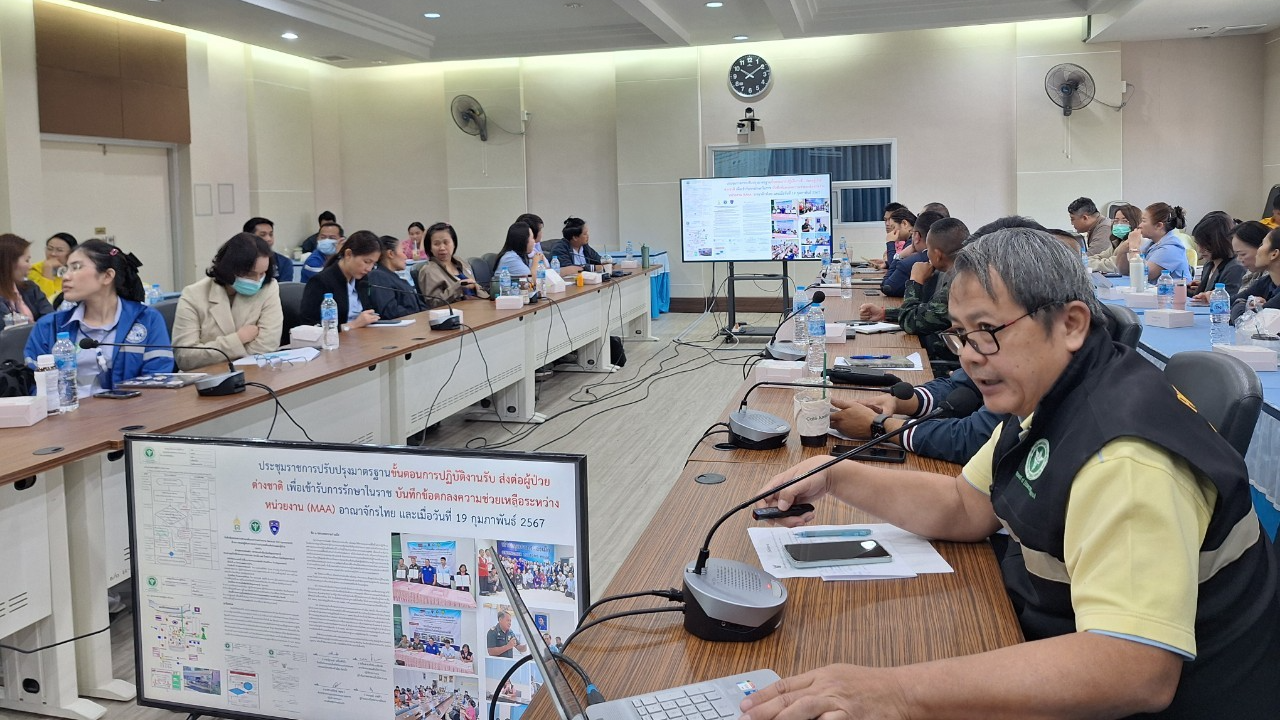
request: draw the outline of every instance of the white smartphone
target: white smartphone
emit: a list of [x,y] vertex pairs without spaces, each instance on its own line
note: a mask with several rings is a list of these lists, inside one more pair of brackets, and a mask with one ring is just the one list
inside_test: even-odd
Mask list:
[[879,563],[891,562],[892,555],[881,545],[873,539],[854,540],[814,543],[787,544],[783,547],[793,566],[798,568]]

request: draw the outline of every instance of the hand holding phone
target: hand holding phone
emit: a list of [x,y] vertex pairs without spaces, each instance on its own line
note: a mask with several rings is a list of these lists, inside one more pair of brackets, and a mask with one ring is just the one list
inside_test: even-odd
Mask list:
[[773,506],[753,509],[752,514],[754,519],[758,521],[772,520],[790,517],[798,517],[814,511],[814,505],[807,503],[799,503],[794,505],[785,511]]
[[[905,463],[906,452],[903,448],[897,447],[880,445],[871,447],[848,458],[852,460],[897,463]],[[832,450],[832,455],[841,455],[854,449],[857,446],[835,445]]]

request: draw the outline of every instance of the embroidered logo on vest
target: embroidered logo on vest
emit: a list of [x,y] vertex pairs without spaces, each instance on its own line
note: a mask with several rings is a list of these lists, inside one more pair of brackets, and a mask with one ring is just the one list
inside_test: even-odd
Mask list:
[[126,336],[125,340],[129,343],[141,343],[146,339],[147,335],[146,327],[141,323],[135,323],[130,329]]
[[1037,496],[1031,484],[1038,479],[1047,467],[1050,450],[1049,442],[1042,438],[1033,444],[1028,454],[1022,470],[1015,472],[1015,477],[1033,499]]

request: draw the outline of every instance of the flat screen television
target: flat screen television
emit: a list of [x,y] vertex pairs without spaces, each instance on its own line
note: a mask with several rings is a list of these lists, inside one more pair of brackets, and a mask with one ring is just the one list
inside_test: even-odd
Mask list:
[[818,260],[832,253],[831,179],[829,174],[681,179],[682,254],[684,262],[769,261]]

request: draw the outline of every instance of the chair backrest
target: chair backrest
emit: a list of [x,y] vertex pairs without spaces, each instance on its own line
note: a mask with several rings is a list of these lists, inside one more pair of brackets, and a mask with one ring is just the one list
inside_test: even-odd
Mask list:
[[1207,351],[1185,351],[1174,354],[1164,368],[1165,376],[1242,456],[1247,453],[1262,406],[1263,396],[1261,383],[1255,371],[1239,359],[1224,354]]
[[153,307],[163,318],[170,337],[172,337],[177,306],[179,301],[176,299],[158,301]]
[[477,282],[483,288],[488,289],[492,278],[493,271],[492,264],[486,255],[481,257],[471,258],[467,261],[470,265]]
[[288,344],[290,338],[289,333],[293,327],[303,324],[301,313],[301,303],[306,283],[296,282],[281,282],[279,286],[279,294],[282,307],[283,321],[281,344]]
[[1273,185],[1268,194],[1266,204],[1263,212],[1260,217],[1268,217],[1272,215],[1273,209],[1277,196],[1280,196],[1280,184]]
[[0,331],[0,362],[11,359],[20,363],[24,361],[24,351],[27,340],[34,327],[34,322],[14,327],[7,327]]
[[1108,333],[1113,340],[1136,350],[1143,328],[1141,321],[1135,312],[1128,307],[1103,303],[1103,309],[1107,316],[1106,321]]

